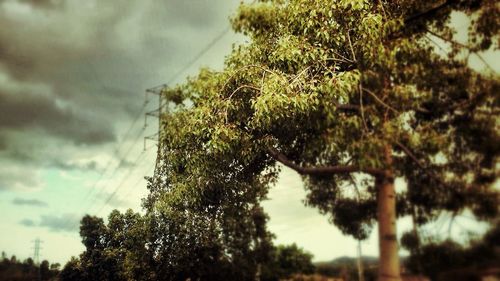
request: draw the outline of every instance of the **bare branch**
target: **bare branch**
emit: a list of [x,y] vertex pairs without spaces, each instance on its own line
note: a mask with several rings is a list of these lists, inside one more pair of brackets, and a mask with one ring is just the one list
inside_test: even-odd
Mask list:
[[395,109],[381,100],[381,99],[377,97],[377,95],[370,90],[363,88],[364,92],[365,91],[373,97],[374,97],[374,99],[384,106],[396,113],[399,113],[398,110]]
[[360,103],[360,110],[363,123],[365,131],[368,132],[368,127],[365,118],[364,113],[363,100],[362,102],[363,96],[363,89],[361,81],[358,86],[359,87]]
[[[444,41],[452,44],[453,45],[461,47],[466,49],[471,53],[475,55],[482,61],[485,66],[493,72],[495,72],[493,68],[486,61],[475,49],[470,46],[451,39],[443,36],[429,29],[425,30],[430,33],[432,35]],[[440,46],[431,39],[433,43],[442,49]]]
[[374,168],[362,168],[357,166],[351,165],[324,166],[318,167],[303,167],[295,163],[289,159],[283,154],[279,152],[273,148],[268,148],[269,155],[277,161],[290,168],[302,175],[314,175],[318,176],[323,175],[348,174],[358,172],[369,174],[373,176],[385,176],[386,174],[383,170]]
[[240,68],[236,69],[234,74],[229,77],[224,84],[221,89],[220,92],[223,92],[225,89],[227,85],[238,72],[239,74],[239,72],[249,68],[256,68],[260,69],[265,72],[275,75],[281,78],[284,82],[288,82],[283,76],[283,75],[277,72],[262,66],[253,64],[251,65],[247,65]]
[[239,91],[240,90],[246,88],[254,89],[255,90],[261,92],[261,89],[257,87],[251,85],[247,85],[245,84],[240,86],[232,92],[228,98],[229,99],[231,99],[233,95]]
[[405,19],[405,24],[409,24],[420,19],[423,19],[428,18],[434,15],[441,10],[447,7],[457,1],[449,0],[445,0],[447,1],[443,1],[443,3],[437,5],[430,9],[413,15]]
[[354,63],[355,62],[357,61],[354,50],[350,37],[349,32],[347,32],[347,36],[351,51],[352,53]]
[[396,140],[394,143],[399,147],[415,162],[416,162],[419,167],[423,169],[427,169],[425,167],[411,151],[411,150],[400,142]]

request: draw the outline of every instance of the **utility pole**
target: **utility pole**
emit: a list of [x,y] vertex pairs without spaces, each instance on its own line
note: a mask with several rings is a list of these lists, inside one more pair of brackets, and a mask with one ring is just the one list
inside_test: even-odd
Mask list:
[[361,242],[361,240],[358,240],[357,252],[358,256],[357,262],[358,272],[358,280],[360,281],[364,281],[364,273],[362,257]]
[[41,243],[43,243],[43,241],[38,238],[37,238],[33,241],[32,241],[34,244],[34,257],[33,255],[34,263],[37,267],[38,265],[38,276],[37,280],[40,281],[41,281],[41,274],[40,257]]

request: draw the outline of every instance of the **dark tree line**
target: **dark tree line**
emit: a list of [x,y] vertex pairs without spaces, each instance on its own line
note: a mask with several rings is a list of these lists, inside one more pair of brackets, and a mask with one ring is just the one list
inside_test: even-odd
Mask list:
[[412,233],[408,233],[402,237],[402,246],[409,250],[411,254],[406,261],[406,265],[410,271],[416,274],[423,274],[431,278],[431,280],[455,281],[464,280],[481,280],[480,273],[489,268],[497,268],[500,263],[500,222],[498,222],[480,239],[474,239],[466,245],[462,245],[450,239],[442,241],[430,241],[425,243],[421,243],[419,238]]
[[0,264],[0,281],[29,281],[38,280],[39,273],[42,281],[56,280],[56,278],[60,271],[60,263],[50,263],[46,260],[43,260],[39,265],[35,264],[32,258],[28,258],[23,261],[19,261],[14,255],[9,259],[4,251],[2,254],[2,258]]
[[[72,258],[64,267],[60,275],[60,280],[64,281],[119,280],[185,280],[189,278],[193,280],[255,280],[255,275],[257,270],[261,281],[275,281],[286,278],[298,273],[311,273],[315,270],[312,261],[312,255],[306,252],[294,244],[286,246],[274,246],[271,240],[266,240],[266,244],[256,248],[239,249],[247,256],[230,256],[225,252],[231,250],[231,241],[222,242],[215,237],[206,237],[208,241],[198,241],[197,235],[206,235],[201,232],[206,231],[210,234],[209,230],[202,230],[198,233],[194,232],[198,230],[196,225],[191,225],[194,229],[180,226],[171,221],[166,230],[161,227],[157,233],[157,222],[150,222],[147,217],[133,212],[130,210],[122,214],[115,210],[110,214],[107,225],[101,218],[86,216],[81,220],[80,234],[86,250],[77,258]],[[257,213],[255,220],[267,220],[261,213]],[[259,260],[258,269],[254,268],[255,260]],[[231,239],[243,239],[246,237],[227,237]],[[170,243],[176,246],[166,244]]]

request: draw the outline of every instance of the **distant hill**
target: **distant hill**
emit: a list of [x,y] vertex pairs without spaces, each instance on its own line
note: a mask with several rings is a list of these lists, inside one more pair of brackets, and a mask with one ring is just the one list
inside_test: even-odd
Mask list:
[[[344,256],[337,258],[330,261],[325,261],[313,263],[317,266],[322,266],[327,265],[336,267],[339,266],[355,266],[357,262],[357,257],[353,257]],[[378,257],[370,256],[363,256],[362,259],[364,265],[377,265],[378,263]]]

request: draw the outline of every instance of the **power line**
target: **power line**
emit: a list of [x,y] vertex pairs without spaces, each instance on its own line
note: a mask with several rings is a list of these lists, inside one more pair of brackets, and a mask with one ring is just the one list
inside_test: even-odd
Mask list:
[[226,28],[215,37],[194,57],[182,68],[173,75],[166,83],[151,88],[149,89],[154,89],[160,87],[164,87],[171,84],[182,74],[188,69],[191,67],[207,52],[219,41],[230,31],[230,26],[227,26]]
[[[139,163],[141,163],[143,157],[144,157],[145,153],[143,150],[134,161],[131,166],[128,167],[127,174],[122,180],[113,190],[108,196],[105,201],[101,206],[95,214],[99,214],[102,210],[112,199],[117,193],[118,191],[123,185],[127,179],[131,176],[133,171],[137,168]],[[91,204],[87,208],[84,213],[85,214],[89,213],[91,209],[97,205],[95,204],[98,200],[93,200]],[[71,229],[77,225],[78,221],[74,221],[71,225],[69,225]]]
[[[116,156],[119,156],[119,152],[123,147],[125,145],[125,141],[129,136],[133,128],[141,116],[146,107],[148,100],[146,99],[143,105],[133,120],[130,126],[115,149],[115,152]],[[105,167],[100,174],[98,179],[95,181],[93,185],[89,190],[84,197],[83,201],[87,200],[92,193],[92,191],[96,189],[97,184],[101,181],[103,177],[111,166],[112,161],[113,163],[113,158],[110,158],[107,163]],[[119,164],[116,169],[118,169],[124,160],[124,159],[127,155],[123,156],[125,157],[121,157]]]
[[[142,115],[148,101],[146,100],[136,116],[120,142],[119,143],[116,150],[116,155],[119,156],[119,151],[123,149],[125,144],[125,140],[128,139],[130,133],[137,122]],[[103,177],[108,171],[110,167],[112,162],[112,158],[110,158],[107,163],[105,168],[100,174],[98,178],[87,192],[82,201],[83,202],[87,201],[90,197],[94,190],[97,190],[97,185],[102,181]],[[122,166],[134,146],[140,138],[145,128],[142,128],[138,133],[133,143],[122,157],[119,158],[119,163],[117,167],[111,172],[112,178]],[[68,216],[63,225],[69,225],[69,224],[73,216]],[[103,187],[98,194],[100,195],[102,193]],[[74,223],[70,224],[73,225]]]
[[[132,171],[129,171],[125,177],[122,180],[114,189],[109,195],[102,206],[100,207],[96,213],[99,214],[102,210],[111,200],[116,194],[117,192],[123,185],[130,176]],[[137,167],[138,163],[141,161],[145,154],[144,150],[143,152],[140,153],[134,162],[134,166],[130,166],[133,167]],[[128,169],[131,170],[135,170],[135,168],[133,169]]]
[[[141,137],[144,130],[144,128],[142,128],[139,132],[131,145],[122,158],[121,158],[119,166],[114,170],[110,178],[113,178],[116,174],[118,170],[122,167],[125,160]],[[94,206],[96,201],[96,199],[89,201],[91,202],[89,206],[85,210],[84,214],[89,212]],[[105,189],[109,186],[109,184],[105,184],[107,185],[103,186],[95,197],[96,198],[100,197],[103,193]],[[131,166],[129,166],[129,171],[132,167],[136,167],[137,161],[137,160],[133,162]],[[144,153],[142,152],[141,152],[140,156]]]
[[[173,83],[178,77],[191,67],[204,55],[218,42],[229,32],[230,28],[229,26],[215,37],[196,55],[183,67],[170,78],[167,83],[150,88],[146,90],[146,99],[144,104],[130,126],[116,151],[117,155],[123,147],[124,143],[128,136],[142,114],[148,101],[147,97],[148,93],[154,93],[164,88],[169,84]],[[120,160],[119,164],[111,174],[110,178],[113,178],[121,167],[126,158],[133,148],[136,143],[139,139],[147,124],[147,114],[145,120],[145,125],[125,154]],[[87,200],[96,188],[97,184],[101,181],[111,165],[112,159],[110,159],[107,164],[106,167],[100,175],[98,179],[86,195],[84,200]],[[113,192],[109,195],[104,204],[99,210],[99,213],[112,199],[128,177],[132,174],[128,173],[119,185],[116,186]],[[162,105],[161,100],[161,92],[158,92],[160,98],[158,112],[158,118],[161,118],[161,109]],[[92,200],[90,205],[86,212],[88,212],[93,206],[96,200]],[[144,155],[141,153],[136,161],[138,161]],[[159,131],[161,130],[159,125],[158,131],[155,135],[160,135]],[[101,189],[100,196],[107,185]],[[152,115],[150,111],[148,115]],[[101,83],[104,89],[104,84]],[[158,158],[156,162],[158,164]]]
[[[131,188],[129,188],[128,192],[124,194],[123,198],[124,197],[125,198],[129,196],[137,185],[143,180],[145,179],[143,178],[139,178],[138,181],[136,181],[132,186],[131,184]],[[145,170],[148,171],[149,171],[153,169],[155,163],[154,163],[148,167],[149,168]]]

